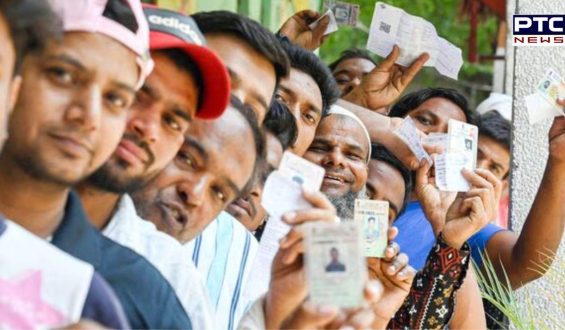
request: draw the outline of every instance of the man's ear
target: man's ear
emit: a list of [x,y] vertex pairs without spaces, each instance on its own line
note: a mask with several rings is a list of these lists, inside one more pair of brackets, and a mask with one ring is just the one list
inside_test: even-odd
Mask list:
[[503,180],[502,181],[502,189],[503,195],[508,191],[509,185],[509,176],[508,176]]
[[12,82],[10,87],[9,104],[8,113],[10,114],[13,109],[14,108],[18,98],[22,83],[22,78],[19,74],[12,79]]

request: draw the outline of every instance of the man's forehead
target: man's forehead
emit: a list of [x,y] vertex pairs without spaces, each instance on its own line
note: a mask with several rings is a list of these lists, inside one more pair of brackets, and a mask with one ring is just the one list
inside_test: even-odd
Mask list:
[[362,128],[354,119],[338,114],[333,114],[323,118],[316,132],[315,140],[323,140],[329,142],[337,143],[353,147],[360,148],[368,153],[369,146]]
[[335,71],[334,69],[334,74],[337,74],[341,72],[357,72],[368,73],[376,67],[374,63],[364,58],[357,57],[353,58],[346,59],[342,61],[337,65]]
[[[65,32],[62,38],[50,40],[39,55],[43,59],[47,58],[50,59],[61,60],[86,73],[98,76],[105,73],[111,78],[113,83],[117,84],[131,92],[135,92],[135,85],[138,81],[124,79],[124,72],[128,65],[138,73],[139,69],[136,63],[136,58],[134,53],[118,42],[103,34],[84,32]],[[122,61],[126,58],[131,59],[131,61]],[[132,78],[137,79],[138,76]]]
[[[391,195],[390,201],[395,203],[398,211],[402,206],[406,188],[404,179],[399,170],[382,160],[376,159],[372,159],[369,164],[369,170],[368,185],[374,189],[380,187],[385,188],[380,193],[387,193]],[[399,190],[396,194],[394,188],[399,188]]]

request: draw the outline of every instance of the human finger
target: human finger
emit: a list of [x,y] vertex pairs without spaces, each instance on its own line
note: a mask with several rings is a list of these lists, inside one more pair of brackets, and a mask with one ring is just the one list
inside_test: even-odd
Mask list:
[[399,244],[395,242],[392,242],[386,247],[384,257],[383,259],[386,261],[390,261],[394,259],[399,253],[400,252],[400,248]]
[[405,70],[403,75],[402,76],[402,84],[405,86],[409,85],[414,78],[423,67],[430,57],[428,53],[423,53]]

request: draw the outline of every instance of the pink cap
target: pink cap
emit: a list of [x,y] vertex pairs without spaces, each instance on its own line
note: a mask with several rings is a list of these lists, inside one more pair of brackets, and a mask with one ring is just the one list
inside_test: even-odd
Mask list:
[[151,59],[149,51],[149,30],[147,22],[143,12],[140,0],[124,0],[124,3],[128,5],[134,14],[138,27],[136,34],[119,23],[102,15],[107,4],[108,0],[48,0],[52,8],[62,21],[64,31],[81,31],[93,33],[100,33],[108,36],[123,44],[138,55],[137,62],[140,68],[140,78],[136,87],[140,88],[147,77],[153,69],[153,62]]

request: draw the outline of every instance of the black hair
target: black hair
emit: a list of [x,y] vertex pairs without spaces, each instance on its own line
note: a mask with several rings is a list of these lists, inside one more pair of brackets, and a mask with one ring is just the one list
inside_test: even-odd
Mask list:
[[479,131],[479,136],[485,136],[490,138],[503,145],[506,149],[510,151],[511,147],[511,125],[510,121],[506,120],[497,110],[492,110],[487,112],[480,116]]
[[[5,20],[11,35],[16,53],[16,60],[14,74],[18,73],[23,59],[27,54],[42,50],[48,40],[61,36],[62,32],[62,25],[59,19],[53,12],[47,2],[43,0],[0,0],[0,16]],[[6,45],[1,46],[6,48]]]
[[246,120],[252,132],[255,146],[256,156],[253,172],[242,191],[241,196],[244,196],[251,188],[256,174],[263,166],[266,159],[266,145],[265,138],[257,120],[257,117],[254,111],[244,104],[236,97],[232,95],[230,98],[230,106],[239,112]]
[[197,13],[191,16],[194,20],[203,34],[215,33],[230,34],[241,39],[266,58],[273,64],[275,70],[277,87],[282,78],[287,76],[289,71],[289,61],[279,41],[272,32],[255,21],[241,15],[227,11],[212,11]]
[[102,14],[103,16],[112,20],[122,25],[134,33],[136,33],[139,27],[138,23],[132,9],[129,6],[124,0],[108,0],[105,8]]
[[371,159],[381,161],[391,166],[399,172],[400,172],[405,184],[405,193],[402,206],[398,213],[397,218],[403,213],[405,209],[408,202],[409,197],[412,190],[412,172],[405,166],[402,163],[393,153],[383,146],[379,144],[373,143],[371,146]]
[[296,141],[298,134],[298,127],[294,116],[285,104],[277,100],[274,100],[266,116],[263,126],[266,130],[275,136],[281,144],[284,150],[290,148]]
[[289,58],[291,67],[307,74],[315,81],[321,93],[322,99],[322,116],[326,115],[331,105],[336,102],[340,94],[337,84],[332,74],[327,66],[314,54],[297,45],[291,43],[287,41],[280,41]]
[[376,61],[372,58],[368,51],[356,48],[352,48],[354,49],[349,49],[344,51],[341,53],[339,58],[333,62],[328,66],[331,71],[333,72],[341,62],[350,59],[358,58],[365,59],[371,62],[376,66],[378,65]]
[[165,56],[173,62],[177,68],[184,72],[189,74],[193,78],[198,89],[198,100],[197,109],[200,109],[203,101],[203,88],[204,84],[202,75],[198,67],[188,54],[180,49],[174,48],[164,49],[157,50],[152,53],[157,54],[161,54]]
[[468,107],[468,103],[464,95],[454,89],[444,88],[426,88],[408,94],[399,99],[391,108],[389,114],[390,117],[404,117],[416,108],[426,101],[432,98],[444,98],[456,104],[463,112],[466,118],[467,123],[474,124],[477,122],[477,115]]

